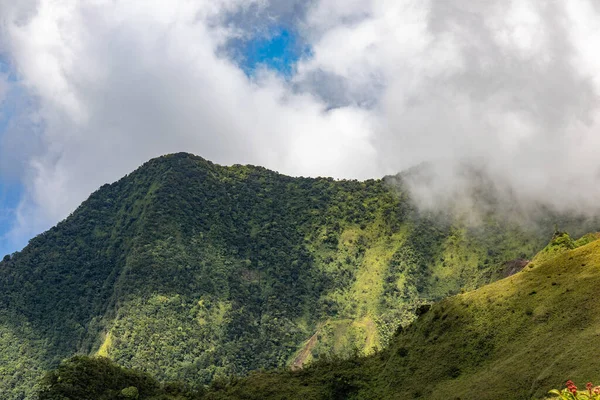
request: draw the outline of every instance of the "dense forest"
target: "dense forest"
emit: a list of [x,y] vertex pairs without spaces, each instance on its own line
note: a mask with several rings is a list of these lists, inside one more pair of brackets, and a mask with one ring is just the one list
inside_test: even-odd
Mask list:
[[[220,385],[232,376],[241,378],[252,371],[288,367],[298,369],[312,362],[314,366],[288,376],[293,379],[347,357],[357,363],[382,357],[395,334],[411,323],[423,305],[475,288],[516,272],[514,265],[524,265],[552,236],[551,222],[533,230],[505,221],[488,208],[477,227],[468,226],[459,216],[419,212],[403,183],[402,175],[364,182],[323,178],[292,178],[259,167],[235,165],[227,168],[188,154],[180,153],[153,159],[116,183],[102,186],[67,219],[31,241],[23,251],[5,257],[0,263],[0,398],[11,400],[34,398],[45,371],[59,367],[58,375],[76,364],[90,362],[107,371],[127,371],[118,366],[139,369],[123,378],[139,391],[140,398],[179,396],[163,383],[178,380],[188,393],[200,396],[207,384]],[[62,361],[76,354],[106,356],[117,364],[81,357],[61,365]],[[344,387],[347,376],[332,380]],[[105,398],[128,395],[112,393]]]
[[[320,360],[299,371],[284,370],[252,373],[246,377],[214,381],[209,387],[195,390],[183,384],[158,382],[147,375],[120,367],[107,359],[79,357],[66,361],[57,369],[47,374],[41,387],[39,400],[63,399],[82,400],[90,398],[112,400],[122,399],[237,400],[301,399],[310,400],[358,399],[449,399],[478,400],[555,398],[547,393],[550,389],[564,387],[566,379],[582,382],[599,381],[597,355],[593,349],[600,347],[600,302],[596,291],[600,284],[600,236],[594,233],[574,242],[568,235],[559,233],[545,249],[521,272],[471,292],[451,297],[434,304],[431,308],[422,307],[419,318],[407,327],[398,330],[387,348],[367,356],[357,355],[344,359],[334,357]],[[587,398],[587,391],[583,391],[580,398]]]

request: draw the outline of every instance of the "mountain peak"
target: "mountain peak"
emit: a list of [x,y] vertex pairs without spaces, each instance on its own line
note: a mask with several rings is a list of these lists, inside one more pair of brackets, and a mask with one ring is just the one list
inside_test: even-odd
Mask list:
[[72,354],[95,354],[100,351],[123,366],[142,368],[163,380],[181,380],[202,385],[219,376],[247,373],[252,370],[285,366],[299,359],[306,363],[332,352],[338,355],[367,354],[388,344],[398,326],[411,322],[419,305],[481,285],[499,277],[495,271],[507,260],[530,256],[544,245],[546,233],[527,234],[515,226],[493,222],[476,231],[449,222],[440,222],[417,212],[405,193],[393,189],[382,180],[358,181],[288,177],[260,167],[236,165],[226,168],[189,153],[175,153],[152,159],[124,178],[95,192],[69,218],[35,239],[21,252],[0,263],[0,344],[6,365],[0,377],[0,398],[25,399],[41,370],[53,367]]

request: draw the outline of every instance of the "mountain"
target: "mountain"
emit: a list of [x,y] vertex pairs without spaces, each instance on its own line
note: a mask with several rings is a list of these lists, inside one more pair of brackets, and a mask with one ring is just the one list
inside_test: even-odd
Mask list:
[[410,324],[420,306],[477,287],[515,272],[547,242],[552,229],[529,229],[504,220],[492,211],[486,212],[478,225],[471,227],[461,217],[419,212],[403,183],[402,175],[364,182],[326,178],[292,178],[258,167],[237,165],[224,167],[182,152],[154,159],[114,184],[102,186],[67,219],[31,241],[23,251],[5,257],[0,264],[0,397],[6,399],[33,398],[39,376],[74,354],[105,355],[121,365],[146,371],[162,381],[177,380],[200,386],[222,377],[245,374],[252,370],[291,366],[297,369],[314,360],[333,355],[369,354],[387,346],[399,326]]
[[[600,381],[596,349],[600,346],[600,299],[597,295],[600,279],[600,234],[588,235],[574,242],[567,234],[557,234],[552,241],[526,268],[512,276],[467,293],[450,297],[422,310],[421,316],[406,328],[397,331],[388,348],[366,357],[320,361],[300,371],[256,372],[245,378],[216,383],[207,391],[195,392],[180,386],[153,384],[139,385],[144,392],[140,399],[266,400],[271,399],[443,399],[482,400],[547,398],[549,389],[563,387],[567,378],[580,383]],[[91,387],[87,381],[101,382],[108,375],[97,365],[110,364],[107,359],[71,359],[45,378],[41,400],[59,398],[54,396],[94,389],[98,396],[108,395],[107,399],[123,398],[110,396],[110,389],[117,395],[135,383],[131,378],[119,384]],[[117,377],[132,372],[111,365]],[[70,399],[77,400],[85,398],[75,395]]]

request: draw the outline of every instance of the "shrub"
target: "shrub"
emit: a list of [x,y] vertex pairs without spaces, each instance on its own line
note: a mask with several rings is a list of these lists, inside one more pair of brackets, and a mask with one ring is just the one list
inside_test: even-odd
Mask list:
[[553,394],[564,400],[578,400],[582,399],[589,400],[589,399],[596,400],[600,400],[600,386],[594,386],[590,381],[586,385],[586,391],[579,391],[576,385],[570,379],[566,383],[566,387],[561,391],[554,389],[548,393]]

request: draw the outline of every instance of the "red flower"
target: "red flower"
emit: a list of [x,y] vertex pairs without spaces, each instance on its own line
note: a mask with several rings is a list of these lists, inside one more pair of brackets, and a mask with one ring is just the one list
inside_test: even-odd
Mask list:
[[577,387],[573,386],[571,386],[570,388],[569,386],[569,391],[573,394],[577,394]]
[[591,390],[593,386],[594,385],[590,382],[589,381],[586,385],[587,390]]
[[600,394],[600,386],[596,386],[593,390],[593,393],[596,394]]

